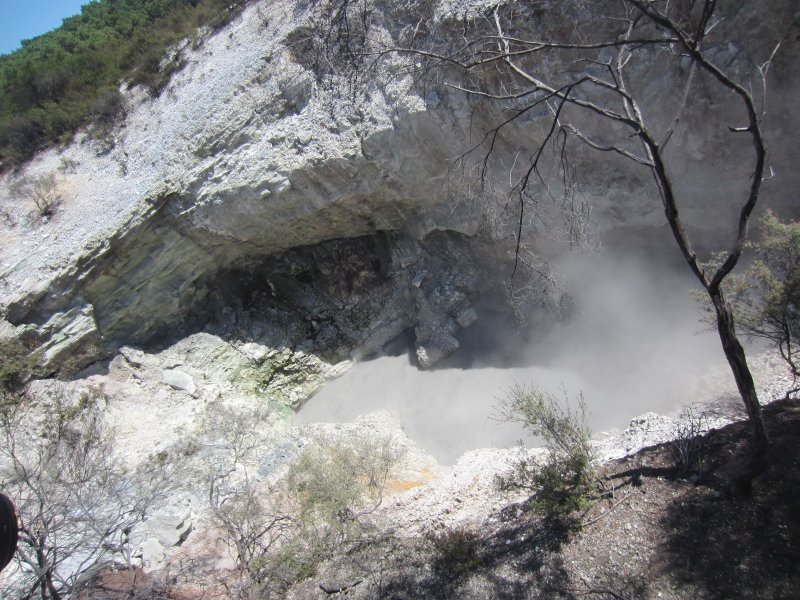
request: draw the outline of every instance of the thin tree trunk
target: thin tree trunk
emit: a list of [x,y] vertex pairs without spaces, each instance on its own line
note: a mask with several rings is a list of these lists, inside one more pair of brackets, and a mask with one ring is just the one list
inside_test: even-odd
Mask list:
[[[679,214],[671,180],[667,172],[660,148],[650,133],[643,127],[639,134],[653,163],[652,172],[661,192],[665,208],[665,214],[677,244],[688,263],[692,271],[708,293],[714,307],[717,318],[717,328],[723,350],[732,372],[754,433],[752,452],[754,459],[759,459],[765,456],[768,444],[768,438],[754,382],[746,358],[745,352],[736,334],[732,309],[720,286],[723,279],[738,262],[743,239],[737,240],[736,247],[729,253],[725,272],[720,268],[711,280],[701,265],[688,237],[682,220]],[[743,217],[745,224],[750,211],[746,211]],[[763,145],[759,156],[759,160],[763,160]]]
[[753,379],[747,363],[744,350],[736,335],[732,310],[722,291],[718,288],[707,290],[710,296],[716,312],[718,331],[725,355],[734,376],[738,390],[745,405],[749,419],[753,427],[753,456],[762,456],[766,451],[768,444],[768,438]]

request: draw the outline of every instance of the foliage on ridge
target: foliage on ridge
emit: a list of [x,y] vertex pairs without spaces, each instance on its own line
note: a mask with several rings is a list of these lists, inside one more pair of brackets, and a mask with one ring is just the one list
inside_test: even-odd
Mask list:
[[64,19],[62,26],[46,34],[23,42],[19,50],[0,57],[0,168],[25,161],[42,148],[70,140],[78,128],[94,123],[103,128],[113,123],[123,109],[119,82],[145,86],[152,95],[157,96],[167,84],[171,75],[182,66],[180,56],[167,57],[169,48],[187,38],[197,40],[200,28],[217,29],[229,22],[249,0],[94,0],[82,7],[81,14]]

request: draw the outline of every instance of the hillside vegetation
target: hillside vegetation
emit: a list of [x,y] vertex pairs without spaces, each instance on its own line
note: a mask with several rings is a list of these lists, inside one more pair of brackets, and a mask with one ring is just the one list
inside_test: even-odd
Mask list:
[[120,83],[144,86],[156,97],[163,89],[172,74],[183,66],[180,54],[168,55],[167,50],[183,39],[199,40],[199,29],[214,30],[224,25],[241,10],[248,0],[96,0],[83,6],[81,14],[65,19],[61,27],[41,36],[23,42],[19,50],[0,57],[0,168],[23,162],[40,149],[70,139],[79,127],[94,123],[101,128],[111,125],[122,111]]

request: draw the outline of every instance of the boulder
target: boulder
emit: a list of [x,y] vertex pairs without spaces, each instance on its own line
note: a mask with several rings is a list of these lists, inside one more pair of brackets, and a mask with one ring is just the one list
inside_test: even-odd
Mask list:
[[164,370],[162,381],[174,389],[181,390],[186,392],[191,395],[194,395],[196,391],[196,386],[194,380],[191,375],[177,368]]

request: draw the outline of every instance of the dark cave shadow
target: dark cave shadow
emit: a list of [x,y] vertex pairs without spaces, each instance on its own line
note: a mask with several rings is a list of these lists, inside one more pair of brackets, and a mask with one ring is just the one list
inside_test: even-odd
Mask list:
[[[532,355],[530,348],[535,336],[542,335],[549,329],[549,325],[541,325],[521,330],[510,328],[505,320],[493,317],[482,318],[476,323],[459,331],[457,335],[460,345],[456,350],[426,370],[466,370],[474,368],[499,368],[508,369],[538,366],[545,366],[545,361]],[[416,356],[415,336],[413,328],[408,328],[399,335],[386,343],[382,349],[363,357],[360,362],[368,362],[384,357],[407,357],[408,364],[421,369]]]
[[507,321],[495,316],[491,316],[482,319],[471,326],[460,331],[458,335],[460,347],[431,368],[435,370],[442,369],[499,368],[506,369],[534,366],[539,362],[532,357],[530,349],[535,336],[541,332],[543,326],[521,329],[511,326]]
[[408,364],[419,368],[415,353],[415,338],[414,329],[410,327],[385,344],[380,350],[365,355],[358,361],[366,363],[385,357],[400,357],[404,356],[408,359]]

